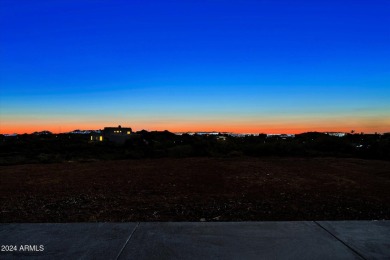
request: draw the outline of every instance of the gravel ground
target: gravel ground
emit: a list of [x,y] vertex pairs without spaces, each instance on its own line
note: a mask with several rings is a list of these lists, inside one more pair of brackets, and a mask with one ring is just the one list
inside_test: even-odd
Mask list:
[[71,162],[55,164],[40,164],[0,166],[0,222],[52,222],[139,221],[233,221],[310,220],[355,220],[390,219],[390,162],[344,158],[267,158],[235,157],[233,158],[194,158],[174,159],[170,158],[156,159],[87,162]]

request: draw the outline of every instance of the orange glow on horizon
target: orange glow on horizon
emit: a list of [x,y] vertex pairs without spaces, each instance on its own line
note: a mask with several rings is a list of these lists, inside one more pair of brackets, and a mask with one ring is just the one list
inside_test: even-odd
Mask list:
[[[284,133],[289,134],[297,134],[307,132],[343,132],[348,133],[353,130],[357,133],[363,132],[366,133],[381,133],[390,132],[389,128],[385,126],[373,127],[368,126],[362,127],[355,127],[352,125],[339,126],[323,125],[310,125],[288,124],[284,125],[280,123],[274,125],[266,124],[262,127],[261,126],[228,124],[217,124],[213,125],[209,124],[176,124],[168,123],[166,124],[136,124],[132,125],[128,124],[120,124],[124,127],[131,127],[135,131],[145,130],[150,131],[162,131],[167,130],[171,132],[213,132],[250,133],[273,133],[280,134]],[[25,133],[30,134],[34,132],[47,131],[55,133],[66,133],[77,129],[84,130],[98,130],[108,126],[116,126],[119,124],[106,123],[108,124],[67,124],[61,127],[48,124],[32,125],[25,126],[21,125],[0,125],[0,134],[23,134]]]

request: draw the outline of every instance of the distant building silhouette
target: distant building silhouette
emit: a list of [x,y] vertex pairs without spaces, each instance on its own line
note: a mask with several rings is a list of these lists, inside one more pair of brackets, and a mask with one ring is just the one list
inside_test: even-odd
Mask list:
[[121,125],[117,126],[119,127],[105,127],[104,130],[99,133],[95,133],[91,135],[91,141],[109,141],[121,144],[125,143],[125,141],[131,138],[133,134],[132,129],[128,127],[121,127]]

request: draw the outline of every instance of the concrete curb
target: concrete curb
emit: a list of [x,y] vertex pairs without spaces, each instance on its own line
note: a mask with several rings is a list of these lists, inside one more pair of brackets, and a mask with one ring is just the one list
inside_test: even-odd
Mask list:
[[117,223],[82,223],[0,224],[0,242],[1,246],[0,259],[130,259],[272,259],[389,259],[390,253],[390,221],[294,221],[292,222],[151,222]]

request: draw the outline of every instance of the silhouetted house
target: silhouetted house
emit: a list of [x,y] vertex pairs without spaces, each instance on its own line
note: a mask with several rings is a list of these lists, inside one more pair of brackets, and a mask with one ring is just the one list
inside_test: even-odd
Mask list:
[[96,131],[91,132],[90,140],[93,141],[103,141],[103,138],[102,131],[100,130]]
[[133,134],[132,129],[130,128],[121,127],[120,125],[117,127],[105,127],[104,130],[99,133],[98,133],[91,135],[91,141],[109,141],[121,144],[125,143],[125,141],[131,138]]

